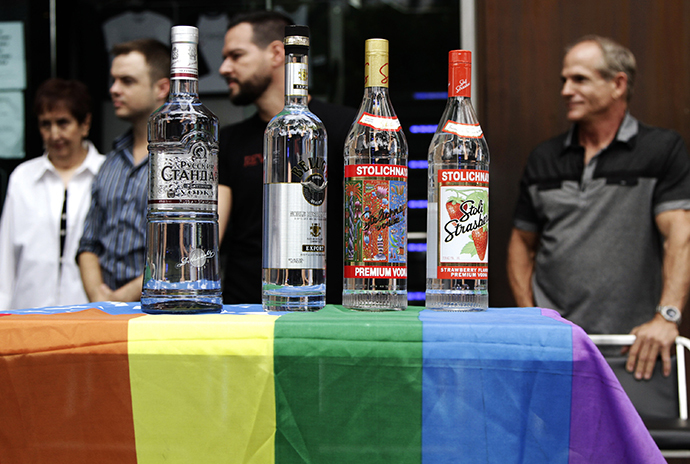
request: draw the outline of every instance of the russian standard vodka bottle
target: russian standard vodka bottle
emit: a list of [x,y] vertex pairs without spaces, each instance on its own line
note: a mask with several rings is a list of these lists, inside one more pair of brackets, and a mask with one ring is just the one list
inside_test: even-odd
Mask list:
[[428,157],[429,172],[428,181],[427,262],[426,305],[429,309],[463,311],[487,310],[488,300],[489,150],[471,102],[471,51],[454,50],[449,53],[449,76],[447,104],[429,148]]
[[263,267],[262,302],[265,310],[284,311],[313,311],[321,309],[325,305],[326,273],[325,251],[326,243],[326,186],[327,137],[324,125],[308,108],[308,67],[309,29],[305,26],[286,26],[285,31],[285,107],[268,124],[264,137],[264,176]]
[[388,85],[388,41],[383,39],[370,39],[365,42],[365,87],[364,96],[357,116],[346,139],[344,151],[345,186],[344,199],[344,278],[343,305],[349,308],[361,310],[404,310],[407,306],[407,165],[408,149],[405,137],[390,100]]
[[147,218],[146,264],[141,302],[143,311],[150,313],[191,313],[220,311],[222,304],[218,251],[217,195],[218,135],[218,120],[198,99],[197,28],[189,26],[174,26],[171,32],[172,51],[171,72],[171,88],[168,101],[150,116],[148,126],[149,154],[149,190]]

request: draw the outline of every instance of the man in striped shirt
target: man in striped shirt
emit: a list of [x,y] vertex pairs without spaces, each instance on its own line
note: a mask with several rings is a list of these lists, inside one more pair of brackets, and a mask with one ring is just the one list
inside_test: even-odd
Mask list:
[[114,46],[112,53],[114,57],[111,66],[112,85],[110,91],[117,117],[130,123],[130,130],[115,140],[112,151],[108,155],[93,184],[91,206],[85,221],[84,230],[77,255],[83,285],[90,301],[138,301],[141,295],[143,270],[145,265],[146,216],[148,178],[148,148],[147,125],[149,116],[166,101],[169,91],[170,52],[167,46],[152,39],[141,39]]

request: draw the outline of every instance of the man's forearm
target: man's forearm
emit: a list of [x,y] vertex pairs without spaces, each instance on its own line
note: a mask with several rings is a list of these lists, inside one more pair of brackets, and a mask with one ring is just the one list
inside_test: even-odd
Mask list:
[[102,290],[103,280],[98,256],[91,252],[81,252],[77,259],[84,289],[90,302],[99,301],[103,301],[103,294]]
[[532,286],[532,277],[534,269],[534,262],[537,239],[538,235],[513,229],[509,243],[507,262],[507,269],[510,287],[517,305],[523,307],[530,307],[535,305]]
[[221,243],[225,234],[228,222],[230,217],[232,204],[232,190],[227,186],[223,185],[219,185],[218,190],[218,214],[219,236],[219,240]]
[[[690,211],[670,211],[659,215],[665,223],[660,224],[660,228],[665,237],[664,246],[662,279],[663,283],[659,304],[676,306],[682,311],[688,299],[688,294],[690,290]],[[666,213],[673,213],[665,217]]]

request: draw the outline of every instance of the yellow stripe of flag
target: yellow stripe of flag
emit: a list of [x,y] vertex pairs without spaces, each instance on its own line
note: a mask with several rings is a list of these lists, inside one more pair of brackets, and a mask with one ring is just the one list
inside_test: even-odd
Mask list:
[[270,464],[274,461],[275,409],[273,362],[273,335],[276,316],[265,315],[216,315],[161,315],[140,317],[130,321],[128,332],[128,347],[133,416],[138,464],[243,463]]

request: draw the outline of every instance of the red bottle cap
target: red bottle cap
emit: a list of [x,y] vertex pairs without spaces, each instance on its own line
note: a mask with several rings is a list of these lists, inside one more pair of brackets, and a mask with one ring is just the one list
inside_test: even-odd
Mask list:
[[448,97],[471,97],[471,51],[463,50],[451,50],[449,53],[449,66]]

